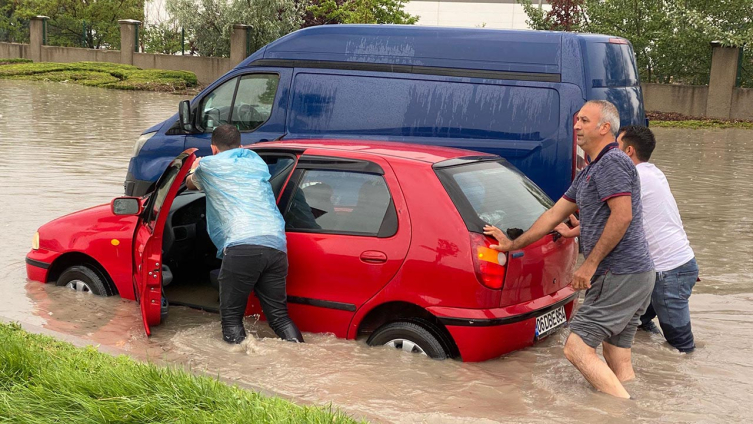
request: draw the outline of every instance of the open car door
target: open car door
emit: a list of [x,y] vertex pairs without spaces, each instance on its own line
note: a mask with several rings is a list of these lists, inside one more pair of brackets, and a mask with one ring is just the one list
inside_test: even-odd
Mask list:
[[133,258],[133,279],[136,298],[140,305],[145,331],[148,337],[152,334],[149,327],[159,325],[161,318],[162,290],[162,251],[163,233],[172,203],[193,163],[196,159],[195,148],[185,151],[175,158],[168,166],[157,182],[154,190],[149,194],[135,232]]

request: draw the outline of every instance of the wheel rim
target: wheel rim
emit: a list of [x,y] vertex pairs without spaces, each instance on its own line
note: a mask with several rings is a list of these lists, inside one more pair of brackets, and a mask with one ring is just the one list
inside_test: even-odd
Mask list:
[[398,350],[405,352],[421,354],[421,355],[428,356],[424,350],[416,343],[406,339],[393,339],[384,344],[385,346],[389,346]]
[[69,282],[64,286],[75,291],[80,292],[88,293],[92,293],[91,289],[88,284],[81,280],[73,280]]

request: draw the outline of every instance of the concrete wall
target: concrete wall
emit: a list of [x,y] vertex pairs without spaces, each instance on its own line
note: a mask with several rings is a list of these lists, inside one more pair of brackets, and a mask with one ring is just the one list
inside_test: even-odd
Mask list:
[[0,43],[0,60],[2,59],[29,58],[28,46],[27,44],[11,43]]
[[42,46],[42,61],[46,62],[67,63],[83,61],[98,62],[120,63],[120,52],[113,50],[101,50],[81,48],[48,46]]
[[45,16],[37,16],[32,18],[30,26],[30,44],[0,43],[0,60],[12,58],[25,58],[40,62],[70,63],[83,61],[131,64],[143,69],[183,70],[195,73],[199,84],[208,85],[246,58],[246,38],[247,34],[245,25],[236,25],[231,36],[231,58],[224,58],[135,53],[135,33],[141,22],[133,20],[120,20],[121,44],[124,50],[103,50],[80,48],[43,46]]
[[234,65],[229,58],[186,56],[179,56],[156,54],[134,53],[133,64],[139,68],[146,69],[183,70],[194,72],[200,84],[205,85],[209,84],[234,67]]
[[753,120],[753,89],[747,89],[737,88],[733,91],[732,98],[732,103],[730,117],[732,119]]
[[670,85],[672,84],[643,84],[644,107],[646,111],[673,112],[691,116],[704,116],[706,111],[708,91],[708,86]]

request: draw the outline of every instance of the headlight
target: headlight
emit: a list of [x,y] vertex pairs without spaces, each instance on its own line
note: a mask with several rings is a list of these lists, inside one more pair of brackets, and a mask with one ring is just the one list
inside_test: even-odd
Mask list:
[[38,250],[39,248],[39,233],[40,232],[36,231],[33,237],[32,244],[32,249],[34,250]]
[[152,132],[150,133],[142,134],[135,143],[133,152],[132,156],[135,157],[138,155],[141,149],[148,140],[153,137],[156,133],[157,132]]

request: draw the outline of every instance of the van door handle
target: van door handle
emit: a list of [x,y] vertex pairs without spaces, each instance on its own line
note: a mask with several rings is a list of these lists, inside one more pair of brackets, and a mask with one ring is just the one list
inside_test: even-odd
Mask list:
[[364,251],[360,256],[361,261],[374,264],[379,263],[385,263],[387,260],[387,256],[385,253],[378,251]]

